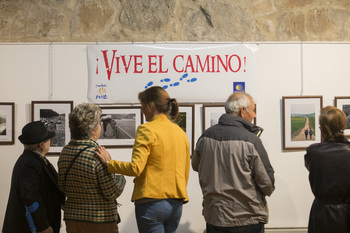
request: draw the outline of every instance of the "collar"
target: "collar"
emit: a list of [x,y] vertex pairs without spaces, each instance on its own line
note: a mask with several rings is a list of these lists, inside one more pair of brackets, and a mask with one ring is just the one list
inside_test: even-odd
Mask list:
[[47,164],[48,164],[47,160],[40,152],[31,150],[27,150],[37,155],[39,156],[37,157],[39,157]]
[[151,121],[158,120],[165,120],[165,119],[169,120],[167,116],[168,115],[166,115],[162,113],[159,114],[153,117]]
[[69,142],[69,145],[78,146],[88,146],[97,148],[99,145],[96,141],[92,139],[89,139],[75,140],[74,139]]
[[261,133],[262,135],[263,130],[262,128],[251,123],[247,121],[240,117],[232,115],[233,114],[223,114],[219,119],[219,124],[222,125],[228,125],[242,127],[249,131],[250,132],[260,137]]
[[336,139],[333,141],[328,140],[330,139],[327,139],[323,142],[334,143],[349,143],[349,141],[346,137],[342,137],[337,139]]

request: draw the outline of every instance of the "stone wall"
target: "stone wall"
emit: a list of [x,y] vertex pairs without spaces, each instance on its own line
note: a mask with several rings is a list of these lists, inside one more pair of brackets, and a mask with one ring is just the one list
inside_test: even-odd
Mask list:
[[103,42],[190,41],[328,41],[350,41],[350,1],[346,0],[208,0],[24,0],[0,0],[0,42]]

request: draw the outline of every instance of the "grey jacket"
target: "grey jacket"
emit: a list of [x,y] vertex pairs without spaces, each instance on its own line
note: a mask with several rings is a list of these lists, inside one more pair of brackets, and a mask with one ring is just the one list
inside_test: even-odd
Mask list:
[[262,129],[250,123],[239,117],[228,114],[223,114],[219,120],[219,124],[211,127],[198,139],[192,159],[192,168],[199,173],[199,180],[203,195],[203,214],[206,222],[216,226],[225,227],[229,227],[249,225],[268,222],[268,209],[265,196],[270,196],[274,190],[274,171],[271,165],[267,154],[258,135],[262,132]]

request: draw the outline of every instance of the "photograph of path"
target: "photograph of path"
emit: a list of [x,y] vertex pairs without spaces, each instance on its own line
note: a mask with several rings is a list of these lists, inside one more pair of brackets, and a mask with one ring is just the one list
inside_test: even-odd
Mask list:
[[315,105],[311,104],[292,104],[291,107],[291,140],[294,141],[314,141],[316,136],[315,131]]

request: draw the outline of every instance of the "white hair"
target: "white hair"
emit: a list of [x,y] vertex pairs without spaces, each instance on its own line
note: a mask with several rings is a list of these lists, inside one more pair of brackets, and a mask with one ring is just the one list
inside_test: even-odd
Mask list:
[[240,93],[235,93],[230,96],[226,102],[225,106],[225,110],[227,114],[239,115],[241,108],[244,107],[248,113],[248,110],[250,106],[250,98],[252,98],[250,95],[245,93],[239,92]]

